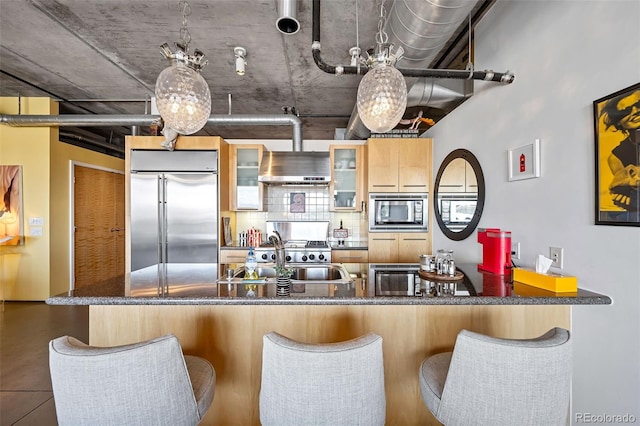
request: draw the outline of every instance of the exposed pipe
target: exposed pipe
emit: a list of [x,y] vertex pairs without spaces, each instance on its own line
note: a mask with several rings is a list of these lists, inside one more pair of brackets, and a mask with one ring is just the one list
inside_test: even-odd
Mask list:
[[62,139],[72,139],[90,145],[102,147],[109,150],[122,154],[124,154],[124,149],[118,146],[96,140],[85,136],[70,132],[60,131],[58,136]]
[[277,29],[282,33],[286,35],[291,35],[295,34],[299,31],[300,27],[299,21],[297,19],[297,0],[279,0],[278,3],[279,17],[276,22]]
[[[0,124],[18,127],[52,127],[61,126],[88,127],[121,126],[149,126],[160,119],[159,115],[62,115],[55,116],[45,115],[14,115],[0,114]],[[282,125],[292,125],[292,151],[303,151],[302,122],[296,115],[211,115],[206,124],[215,125],[265,125],[269,126]]]
[[[500,73],[489,70],[481,71],[476,71],[440,69],[416,69],[396,68],[406,77],[420,77],[439,78],[468,79],[498,82],[508,84],[514,82],[515,76],[510,72]],[[364,74],[369,70],[365,67],[361,67],[346,65],[340,65],[336,66],[328,64],[321,58],[320,27],[320,0],[313,0],[312,33],[312,52],[315,63],[321,70],[327,73],[339,75],[344,74]]]

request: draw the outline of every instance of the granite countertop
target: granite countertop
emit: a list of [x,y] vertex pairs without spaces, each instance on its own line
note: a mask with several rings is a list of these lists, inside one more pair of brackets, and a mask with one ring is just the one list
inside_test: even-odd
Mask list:
[[[409,289],[410,297],[404,288],[404,295],[397,296],[379,295],[385,293],[370,283],[366,274],[356,275],[352,284],[292,284],[289,298],[276,296],[276,284],[269,280],[265,283],[246,282],[235,279],[230,282],[224,279],[214,280],[208,284],[183,284],[173,281],[164,295],[155,285],[132,289],[124,276],[118,277],[48,298],[46,302],[51,305],[264,305],[604,305],[613,303],[608,296],[582,289],[574,293],[555,293],[511,282],[511,278],[477,271],[476,265],[457,265],[465,274],[464,280],[454,283],[421,281],[417,294],[414,289]],[[371,265],[363,264],[362,270]]]
[[[339,245],[337,241],[329,241],[329,245],[332,250],[368,250],[368,240],[356,240],[354,241],[345,241],[343,245]],[[242,246],[235,244],[231,244],[233,245],[221,246],[221,250],[247,250],[250,248],[247,246]]]

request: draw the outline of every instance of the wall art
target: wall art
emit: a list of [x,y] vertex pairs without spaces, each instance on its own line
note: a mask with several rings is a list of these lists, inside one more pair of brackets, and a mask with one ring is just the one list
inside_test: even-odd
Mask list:
[[533,143],[509,150],[508,153],[508,177],[509,181],[536,178],[540,176],[540,140],[536,138]]
[[615,225],[640,226],[640,82],[631,86],[596,100],[593,103],[595,134],[595,223],[599,225]]
[[0,245],[20,245],[24,244],[23,206],[22,201],[22,166],[18,165],[0,165]]

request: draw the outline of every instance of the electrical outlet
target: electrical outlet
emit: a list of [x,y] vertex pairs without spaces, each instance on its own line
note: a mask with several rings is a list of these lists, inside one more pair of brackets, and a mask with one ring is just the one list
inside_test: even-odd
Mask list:
[[551,267],[562,268],[563,266],[563,248],[554,247],[550,247],[550,258],[552,261]]
[[512,245],[512,249],[511,254],[513,259],[520,259],[521,247],[519,242],[517,242]]

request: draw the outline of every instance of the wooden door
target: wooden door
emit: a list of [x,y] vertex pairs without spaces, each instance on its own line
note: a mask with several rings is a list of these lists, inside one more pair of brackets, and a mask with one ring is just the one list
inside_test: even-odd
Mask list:
[[80,288],[119,276],[123,276],[125,272],[125,201],[124,174],[75,165],[74,173],[74,288]]

